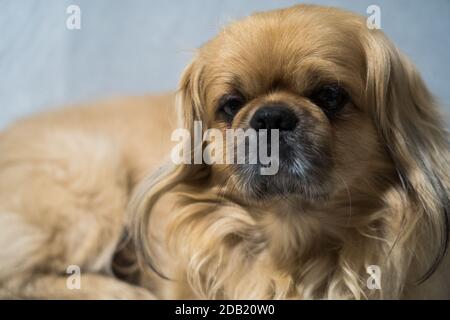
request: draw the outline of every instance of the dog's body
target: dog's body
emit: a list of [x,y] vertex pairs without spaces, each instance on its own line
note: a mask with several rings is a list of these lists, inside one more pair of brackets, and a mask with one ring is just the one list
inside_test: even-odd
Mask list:
[[[174,95],[124,100],[44,114],[18,123],[0,135],[0,294],[4,297],[42,298],[152,298],[262,298],[450,298],[449,260],[445,255],[449,183],[447,138],[432,99],[413,68],[379,33],[367,31],[363,20],[349,13],[327,8],[301,6],[257,15],[233,25],[203,47],[182,78],[177,113]],[[193,120],[201,120],[207,128],[248,128],[262,109],[283,118],[277,125],[283,130],[283,147],[289,150],[277,177],[255,177],[251,167],[191,165],[167,166],[172,145],[171,133],[177,126],[176,118],[181,115],[185,127],[191,130]],[[134,236],[137,256],[143,262],[140,274],[128,283],[112,275],[114,253],[119,261],[135,250],[120,239],[130,231]],[[78,265],[83,273],[80,290],[68,290],[66,269],[71,265]],[[381,284],[368,273],[374,265],[381,271]],[[129,280],[133,271],[118,268],[115,274]],[[339,98],[326,108],[330,98],[334,93]],[[295,166],[287,161],[293,153]]]
[[[124,233],[126,205],[133,187],[149,172],[154,171],[168,159],[170,148],[170,133],[175,127],[174,119],[173,94],[159,97],[125,99],[51,112],[20,121],[1,135],[0,142],[1,165],[0,182],[0,240],[2,249],[0,255],[0,273],[3,297],[40,298],[144,298],[152,296],[144,290],[135,288],[112,278],[111,269],[112,258]],[[81,290],[69,290],[65,284],[70,274],[65,272],[70,265],[80,266],[82,273]]]

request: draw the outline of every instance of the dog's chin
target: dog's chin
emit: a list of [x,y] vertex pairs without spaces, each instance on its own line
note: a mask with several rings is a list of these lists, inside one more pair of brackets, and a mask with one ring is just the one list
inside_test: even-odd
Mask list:
[[316,166],[312,166],[308,168],[303,168],[291,163],[284,163],[282,162],[277,173],[273,175],[262,175],[260,170],[264,167],[260,165],[237,165],[235,169],[236,175],[235,177],[241,193],[244,198],[250,201],[270,201],[276,198],[294,199],[311,202],[322,201],[327,199],[332,189],[332,180],[328,171],[330,168],[325,169]]

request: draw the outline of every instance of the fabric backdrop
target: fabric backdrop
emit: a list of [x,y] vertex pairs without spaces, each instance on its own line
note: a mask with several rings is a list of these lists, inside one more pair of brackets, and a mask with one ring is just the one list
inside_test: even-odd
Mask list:
[[[124,0],[0,0],[0,129],[17,118],[48,108],[58,107],[64,104],[122,95],[142,94],[175,89],[181,71],[192,56],[193,50],[209,39],[226,23],[253,12],[290,6],[301,2],[289,0]],[[415,0],[368,0],[312,1],[307,2],[342,7],[366,15],[368,5],[377,4],[381,9],[381,27],[409,57],[415,62],[432,91],[450,111],[450,88],[448,78],[450,74],[450,0],[419,1]],[[81,8],[81,30],[70,30],[66,29],[67,7],[74,4]]]

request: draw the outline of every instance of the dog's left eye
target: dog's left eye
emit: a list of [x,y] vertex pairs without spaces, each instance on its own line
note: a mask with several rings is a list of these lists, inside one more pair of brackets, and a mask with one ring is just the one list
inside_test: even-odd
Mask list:
[[314,91],[310,98],[313,102],[319,106],[328,116],[332,116],[342,109],[349,100],[349,96],[347,92],[341,87],[332,83],[331,85],[325,85]]
[[234,117],[239,111],[241,109],[245,102],[244,98],[239,94],[227,94],[222,97],[219,102],[219,112],[224,116],[227,121],[231,122]]

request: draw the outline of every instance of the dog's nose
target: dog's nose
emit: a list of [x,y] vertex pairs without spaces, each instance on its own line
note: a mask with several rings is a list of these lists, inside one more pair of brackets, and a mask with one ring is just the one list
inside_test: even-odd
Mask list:
[[276,105],[274,106],[264,106],[257,110],[253,116],[250,122],[250,126],[255,130],[266,129],[278,129],[281,131],[290,131],[294,130],[298,122],[298,119],[296,115],[292,110],[284,106]]

